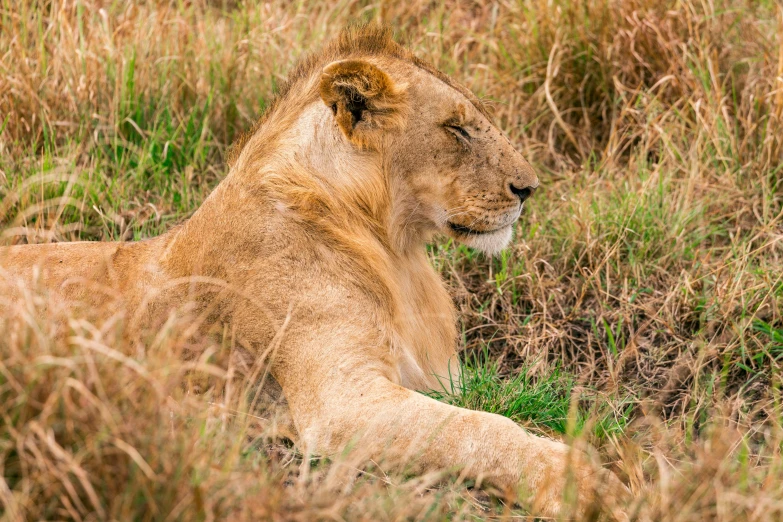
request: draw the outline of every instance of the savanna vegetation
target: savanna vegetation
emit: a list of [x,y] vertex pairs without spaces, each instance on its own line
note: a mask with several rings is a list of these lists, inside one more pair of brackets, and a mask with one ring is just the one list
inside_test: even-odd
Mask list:
[[[532,431],[587,444],[634,490],[631,520],[782,520],[783,509],[783,8],[771,0],[468,0],[246,2],[211,0],[0,0],[0,227],[2,244],[81,240],[138,240],[157,235],[187,218],[224,175],[226,150],[241,132],[251,127],[297,59],[352,22],[385,22],[420,55],[468,86],[492,107],[496,121],[537,169],[542,184],[517,227],[513,248],[493,260],[445,240],[431,247],[431,258],[458,303],[464,346],[464,381],[455,395],[432,392],[442,400],[506,415]],[[230,363],[230,342],[194,345],[177,316],[150,342],[129,347],[121,342],[122,317],[96,325],[70,310],[46,306],[46,292],[31,288],[0,317],[0,520],[145,520],[286,519],[375,520],[525,517],[524,507],[507,504],[445,473],[421,476],[388,472],[381,463],[355,462],[349,454],[329,460],[308,460],[279,433],[273,415],[258,410],[256,389],[264,368],[240,377]],[[69,336],[52,336],[56,323],[65,320]]]

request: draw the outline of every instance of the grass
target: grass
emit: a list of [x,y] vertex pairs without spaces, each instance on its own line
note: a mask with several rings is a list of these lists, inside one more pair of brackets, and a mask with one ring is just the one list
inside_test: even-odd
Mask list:
[[[622,433],[629,421],[630,407],[619,402],[614,404],[596,397],[596,393],[576,387],[574,377],[556,367],[535,373],[533,367],[514,367],[515,375],[502,375],[499,365],[486,349],[479,352],[472,352],[465,356],[461,370],[461,382],[445,385],[446,390],[430,392],[431,396],[439,400],[465,408],[490,412],[505,416],[524,426],[531,431],[537,431],[546,436],[569,435],[574,436],[587,435],[594,440],[604,438],[616,433]],[[589,404],[601,406],[604,411],[589,411]]]
[[[484,3],[453,0],[398,2],[96,1],[0,0],[0,241],[4,244],[75,240],[136,240],[157,235],[187,218],[223,176],[225,151],[239,133],[250,127],[296,59],[354,19],[389,22],[419,55],[455,76],[492,105],[497,122],[538,170],[542,184],[518,227],[512,248],[497,259],[490,259],[446,240],[428,250],[460,309],[466,379],[459,395],[440,399],[504,414],[535,432],[589,442],[638,496],[631,516],[640,520],[779,520],[783,515],[783,414],[781,410],[783,335],[783,13],[775,1],[607,0]],[[45,298],[32,291],[0,318],[0,518],[27,519],[206,520],[216,518],[468,519],[521,513],[442,475],[397,474],[346,457],[328,462],[306,463],[292,445],[280,442],[273,415],[261,415],[250,403],[255,382],[230,379],[230,345],[208,346],[199,360],[185,362],[175,320],[147,347],[124,346],[111,327],[100,328],[56,310],[36,316]],[[48,335],[59,316],[71,320],[72,338],[63,342]],[[209,385],[196,395],[187,383],[192,373],[208,375]]]

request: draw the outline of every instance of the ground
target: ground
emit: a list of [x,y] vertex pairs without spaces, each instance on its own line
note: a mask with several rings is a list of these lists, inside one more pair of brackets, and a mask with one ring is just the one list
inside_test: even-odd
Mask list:
[[[73,240],[136,240],[157,235],[187,218],[225,174],[226,148],[255,120],[296,59],[354,20],[387,22],[417,53],[464,83],[489,104],[499,125],[537,169],[542,184],[518,225],[512,247],[496,260],[443,240],[430,248],[432,262],[444,277],[459,308],[464,345],[465,381],[456,397],[434,392],[439,399],[506,415],[532,431],[587,443],[637,494],[631,518],[658,520],[779,520],[783,515],[783,415],[781,407],[783,344],[783,9],[772,1],[622,0],[339,2],[312,2],[0,0],[0,244]],[[524,516],[524,508],[507,505],[449,476],[395,474],[345,458],[307,463],[293,446],[274,437],[275,426],[254,407],[257,380],[232,381],[224,346],[208,347],[196,361],[179,358],[187,343],[167,330],[144,346],[119,346],[115,331],[73,319],[67,341],[51,339],[52,319],[35,315],[41,296],[29,295],[23,307],[0,319],[0,515],[15,519],[210,520],[214,518],[349,519],[471,519],[494,516]],[[207,388],[182,385],[197,373],[212,375]]]

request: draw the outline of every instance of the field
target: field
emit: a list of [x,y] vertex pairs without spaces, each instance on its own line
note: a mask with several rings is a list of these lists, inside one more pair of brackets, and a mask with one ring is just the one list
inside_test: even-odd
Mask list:
[[[537,170],[542,184],[520,221],[512,248],[494,260],[445,240],[431,247],[431,258],[458,304],[464,343],[464,386],[456,396],[434,393],[439,399],[508,416],[533,432],[588,444],[634,491],[631,520],[783,520],[783,8],[771,0],[468,0],[243,2],[228,0],[0,0],[0,245],[75,240],[136,240],[152,237],[187,219],[225,174],[225,154],[236,137],[254,123],[296,60],[354,21],[386,22],[416,53],[465,84],[491,106],[497,123]],[[94,325],[64,309],[40,314],[46,296],[32,290],[0,317],[0,520],[364,520],[525,518],[524,507],[507,504],[447,474],[415,476],[344,457],[306,462],[295,446],[280,437],[273,418],[254,407],[257,375],[236,379],[223,345],[206,346],[196,361],[181,357],[191,347],[176,318],[147,346],[122,346],[116,324]],[[65,313],[71,336],[57,339],[50,334]],[[208,376],[206,387],[188,384],[195,373]]]

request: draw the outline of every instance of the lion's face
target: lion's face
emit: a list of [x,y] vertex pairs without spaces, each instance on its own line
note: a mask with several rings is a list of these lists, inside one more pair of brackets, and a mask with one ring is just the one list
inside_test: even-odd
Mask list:
[[511,238],[513,225],[520,215],[525,199],[532,194],[539,182],[531,166],[514,148],[506,137],[460,92],[425,71],[412,70],[408,91],[411,112],[406,129],[390,143],[394,160],[401,169],[419,207],[418,213],[426,217],[437,230],[471,246],[492,254],[504,248]]
[[513,226],[520,215],[525,199],[531,195],[539,183],[532,167],[466,95],[433,74],[410,63],[392,62],[372,64],[358,60],[337,62],[326,68],[321,86],[322,98],[332,109],[339,125],[348,138],[362,148],[383,148],[388,170],[395,176],[395,190],[401,193],[395,200],[405,202],[397,210],[401,222],[408,226],[448,235],[468,245],[490,254],[499,253],[511,239]]

